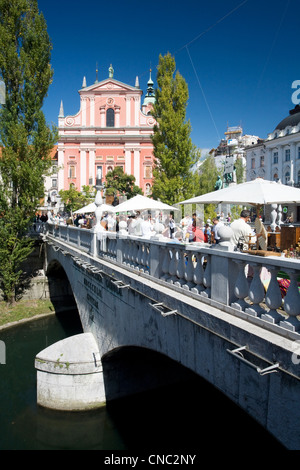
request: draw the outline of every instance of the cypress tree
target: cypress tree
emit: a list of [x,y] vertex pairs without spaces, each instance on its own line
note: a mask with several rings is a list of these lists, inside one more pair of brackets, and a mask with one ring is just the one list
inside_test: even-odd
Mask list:
[[22,273],[21,266],[32,250],[32,241],[26,234],[41,201],[44,197],[44,178],[51,168],[50,152],[57,138],[56,128],[50,129],[46,123],[42,108],[53,74],[50,64],[52,46],[47,31],[45,19],[39,11],[36,0],[0,0],[0,77],[6,84],[6,100],[0,111],[0,141],[2,149],[2,155],[0,159],[0,277],[1,287],[7,302],[15,301],[15,289]]
[[193,196],[194,188],[194,181],[193,174],[191,169],[197,158],[197,153],[193,145],[190,137],[191,127],[190,122],[186,120],[186,108],[189,95],[187,83],[178,71],[176,73],[176,66],[174,58],[169,53],[164,56],[160,55],[157,71],[157,83],[158,87],[155,91],[155,102],[152,113],[157,123],[154,127],[154,132],[152,139],[154,150],[155,166],[153,172],[154,181],[152,191],[153,197],[169,204],[175,203]]

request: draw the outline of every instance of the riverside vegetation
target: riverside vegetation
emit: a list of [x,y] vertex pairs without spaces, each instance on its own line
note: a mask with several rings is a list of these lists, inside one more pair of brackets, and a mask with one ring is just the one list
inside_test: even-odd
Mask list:
[[23,299],[12,305],[10,305],[6,302],[2,301],[0,303],[0,327],[22,320],[30,319],[38,315],[48,314],[55,313],[55,309],[50,299],[39,299],[33,300]]

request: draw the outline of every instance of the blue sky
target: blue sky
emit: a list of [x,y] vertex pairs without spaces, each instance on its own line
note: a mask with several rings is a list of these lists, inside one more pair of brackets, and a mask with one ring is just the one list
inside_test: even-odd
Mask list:
[[244,133],[266,138],[295,105],[292,101],[292,82],[300,79],[299,34],[300,0],[215,0],[211,2],[200,0],[155,0],[146,3],[139,0],[115,1],[88,0],[84,2],[69,0],[38,0],[39,9],[44,13],[53,47],[51,63],[54,70],[54,78],[44,105],[44,110],[47,122],[57,124],[60,103],[63,99],[65,115],[77,114],[80,106],[78,91],[81,87],[84,75],[88,86],[95,82],[97,62],[99,81],[108,78],[108,67],[112,62],[115,79],[133,86],[137,75],[145,95],[151,66],[153,80],[156,87],[156,70],[160,54],[165,55],[168,51],[174,56],[177,69],[186,80],[189,90],[187,115],[192,127],[191,139],[198,148],[209,149],[217,146],[228,126],[242,125]]

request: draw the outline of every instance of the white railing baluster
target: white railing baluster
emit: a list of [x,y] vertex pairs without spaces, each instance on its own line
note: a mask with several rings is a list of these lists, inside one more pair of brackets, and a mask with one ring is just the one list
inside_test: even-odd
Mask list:
[[246,262],[242,260],[233,260],[238,266],[238,275],[235,284],[234,293],[237,298],[238,299],[231,304],[232,307],[241,311],[243,311],[250,305],[244,300],[248,295],[249,289],[249,285],[245,274]]
[[199,253],[195,253],[195,263],[192,259],[192,264],[194,268],[193,279],[195,286],[191,289],[193,293],[194,292],[200,293],[206,290],[203,284],[204,270],[202,262],[202,258],[201,253],[197,252]]
[[267,268],[271,275],[270,281],[265,297],[265,301],[267,306],[270,310],[266,313],[262,314],[261,318],[266,321],[277,324],[284,319],[283,315],[279,314],[277,310],[282,306],[282,298],[278,282],[277,280],[278,268],[273,266],[268,266]]
[[164,254],[162,258],[163,259],[162,266],[162,274],[161,278],[165,280],[167,280],[169,276],[170,255],[170,251],[167,245],[164,250]]
[[262,266],[254,263],[255,264],[251,264],[252,269],[253,267],[254,274],[253,278],[250,284],[249,291],[249,298],[253,305],[249,306],[245,309],[245,313],[250,314],[256,316],[261,316],[262,313],[265,313],[265,311],[260,305],[261,302],[263,302],[265,293],[264,292],[264,288],[260,277],[260,273],[262,268]]
[[285,320],[279,323],[283,327],[293,331],[299,331],[299,321],[296,317],[300,314],[300,296],[298,287],[298,283],[299,271],[298,272],[294,270],[286,269],[286,271],[290,278],[290,284],[288,288],[287,293],[284,299],[284,304],[283,302],[285,312],[290,316]]

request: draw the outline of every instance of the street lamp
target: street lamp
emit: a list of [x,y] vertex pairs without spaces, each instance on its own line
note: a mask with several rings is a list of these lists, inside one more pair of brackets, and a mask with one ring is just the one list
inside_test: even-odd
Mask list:
[[95,231],[104,231],[104,227],[101,226],[102,209],[101,208],[103,201],[101,192],[103,188],[102,179],[102,169],[98,167],[96,177],[96,185],[95,187],[97,191],[96,194],[95,200],[96,210],[95,209],[96,222]]

